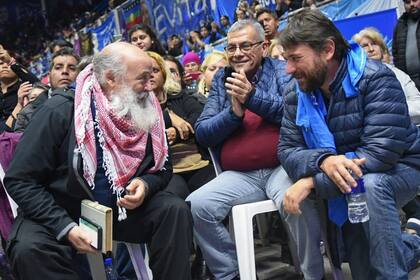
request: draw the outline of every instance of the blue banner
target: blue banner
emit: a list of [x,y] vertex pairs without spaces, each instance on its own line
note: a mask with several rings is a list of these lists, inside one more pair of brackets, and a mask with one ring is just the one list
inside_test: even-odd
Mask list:
[[[262,6],[267,8],[273,11],[275,10],[276,4],[276,0],[260,0],[259,2]],[[251,1],[247,1],[251,4],[253,2]]]
[[223,16],[228,16],[230,20],[230,23],[233,23],[235,12],[238,2],[238,0],[232,0],[228,1],[224,0],[212,0],[210,1],[212,9],[213,17],[218,24],[220,24],[220,17]]
[[179,34],[182,38],[188,32],[192,30],[198,30],[199,28],[200,21],[204,20],[205,21],[210,20],[211,11],[210,0],[186,0],[176,1],[154,0],[146,0],[146,3],[157,34],[156,35],[163,40],[166,40],[171,34]]
[[337,27],[346,39],[350,40],[353,35],[357,33],[361,30],[367,27],[375,27],[384,37],[385,41],[389,45],[392,40],[393,34],[393,30],[396,24],[397,20],[397,13],[396,9],[392,9],[369,14],[350,18],[336,21],[334,22]]
[[367,0],[342,0],[340,1],[335,1],[325,6],[320,8],[321,11],[329,17],[332,21],[339,20],[346,18],[350,16],[353,16],[352,13],[355,9],[361,6]]
[[95,53],[101,50],[107,45],[112,42],[117,34],[119,34],[116,23],[114,13],[110,13],[105,21],[98,27],[91,29],[90,31],[92,34],[92,40],[94,44]]

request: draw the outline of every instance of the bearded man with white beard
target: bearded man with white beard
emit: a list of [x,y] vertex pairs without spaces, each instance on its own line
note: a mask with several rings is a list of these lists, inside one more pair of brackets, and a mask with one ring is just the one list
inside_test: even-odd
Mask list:
[[114,217],[113,233],[114,239],[133,243],[148,243],[150,250],[150,263],[154,279],[191,279],[189,257],[192,241],[192,221],[189,208],[183,200],[163,191],[170,180],[172,173],[160,104],[149,89],[149,80],[152,69],[152,61],[143,51],[127,43],[120,42],[109,45],[93,58],[93,63],[85,68],[78,77],[75,94],[56,92],[35,115],[17,148],[15,156],[6,174],[5,185],[9,193],[19,206],[19,212],[8,241],[7,252],[14,272],[19,279],[85,279],[81,266],[77,264],[80,253],[95,253],[87,234],[76,224],[80,216],[80,203],[82,199],[92,199],[113,209]]

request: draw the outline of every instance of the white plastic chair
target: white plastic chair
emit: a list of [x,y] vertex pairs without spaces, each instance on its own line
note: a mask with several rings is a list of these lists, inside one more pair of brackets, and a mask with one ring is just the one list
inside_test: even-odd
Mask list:
[[[232,207],[232,214],[230,222],[230,227],[233,223],[233,230],[238,262],[239,273],[241,280],[255,280],[256,276],[255,257],[253,227],[253,217],[258,214],[273,212],[278,210],[272,200],[265,200],[256,202],[237,205]],[[300,273],[300,268],[299,261],[297,256],[296,247],[291,238],[289,238],[289,245],[293,264],[297,273]],[[222,172],[222,168],[217,160],[213,151],[209,148],[209,152],[214,166],[216,175],[218,175]]]
[[232,217],[235,241],[238,263],[240,278],[242,280],[255,280],[256,278],[255,256],[254,249],[253,222],[253,217],[258,214],[272,212],[278,210],[272,200],[266,200],[262,201],[237,205],[232,208]]

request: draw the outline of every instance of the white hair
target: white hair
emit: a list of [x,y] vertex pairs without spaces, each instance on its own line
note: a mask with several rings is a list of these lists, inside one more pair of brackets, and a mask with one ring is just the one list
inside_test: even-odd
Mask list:
[[123,60],[123,55],[119,53],[112,53],[100,52],[93,57],[93,72],[98,81],[101,86],[105,86],[106,82],[105,71],[110,69],[112,73],[117,80],[122,81],[127,71],[127,67]]
[[229,28],[228,33],[239,31],[243,29],[248,26],[249,26],[253,27],[255,31],[256,31],[260,41],[264,41],[265,39],[265,33],[263,28],[260,23],[252,19],[243,19],[245,20],[240,20],[236,22]]

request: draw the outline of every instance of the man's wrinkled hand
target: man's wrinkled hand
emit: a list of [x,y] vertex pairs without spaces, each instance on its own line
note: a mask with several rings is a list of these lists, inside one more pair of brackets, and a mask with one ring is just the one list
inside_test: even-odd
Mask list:
[[359,178],[363,176],[362,170],[359,166],[366,162],[366,158],[358,159],[349,159],[342,155],[331,155],[324,159],[320,167],[323,172],[332,180],[343,193],[347,193],[351,192],[351,188],[357,187],[357,183],[353,176],[354,175]]
[[126,188],[126,195],[117,201],[117,204],[120,206],[131,210],[141,206],[145,198],[146,192],[146,187],[144,181],[140,179],[133,179],[130,183]]
[[72,246],[80,253],[98,253],[98,250],[91,246],[92,240],[89,239],[87,235],[79,226],[74,226],[68,233],[67,237]]
[[288,189],[285,194],[283,201],[283,205],[284,209],[287,213],[294,214],[301,214],[300,207],[300,203],[309,195],[311,191],[314,186],[313,177],[307,177],[299,180],[291,186]]

